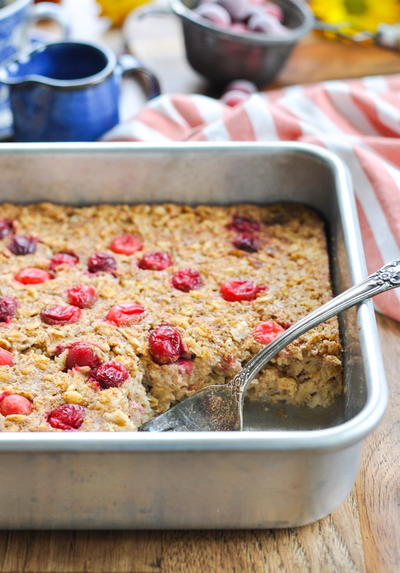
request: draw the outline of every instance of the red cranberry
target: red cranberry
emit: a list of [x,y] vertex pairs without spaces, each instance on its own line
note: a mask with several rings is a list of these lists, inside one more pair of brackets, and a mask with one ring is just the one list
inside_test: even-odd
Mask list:
[[83,406],[76,404],[64,404],[51,411],[47,418],[48,423],[54,428],[64,430],[76,430],[80,428],[84,420],[85,414],[85,409]]
[[15,235],[11,240],[8,247],[11,252],[16,255],[24,255],[31,254],[36,252],[37,244],[37,239],[31,236],[23,236]]
[[264,286],[257,286],[254,282],[250,281],[237,281],[234,280],[223,283],[220,287],[220,292],[223,298],[228,301],[251,301],[255,299],[260,292],[267,288]]
[[2,399],[0,403],[0,413],[4,416],[15,414],[29,415],[32,411],[32,403],[28,399],[23,396],[16,394],[9,394]]
[[78,307],[82,309],[92,307],[96,300],[97,296],[96,290],[91,285],[85,285],[81,284],[67,289],[67,298],[69,303],[74,306]]
[[124,325],[128,325],[132,323],[136,322],[141,319],[143,314],[145,311],[144,307],[139,304],[133,303],[122,303],[112,306],[106,315],[106,320],[115,324],[118,326]]
[[257,89],[256,85],[251,82],[247,80],[235,80],[231,82],[230,82],[226,88],[225,92],[232,91],[239,91],[244,93],[248,95],[254,94],[257,90]]
[[10,392],[8,391],[1,391],[0,394],[0,402],[5,398],[3,397],[10,395]]
[[188,375],[188,376],[192,374],[194,366],[194,364],[192,360],[185,360],[179,359],[177,363],[177,364],[184,374]]
[[221,101],[226,105],[230,107],[235,107],[245,102],[249,97],[248,95],[241,91],[237,90],[232,90],[228,91],[222,96]]
[[274,321],[270,320],[259,324],[253,329],[253,335],[255,340],[263,344],[269,344],[279,336],[285,330],[281,325]]
[[79,262],[79,257],[72,253],[57,253],[51,257],[49,265],[50,270],[54,270],[60,267],[71,267],[75,265]]
[[93,345],[83,342],[75,342],[69,347],[67,356],[66,361],[66,369],[70,370],[77,367],[89,367],[94,370],[99,367],[101,362],[99,357],[96,353],[94,349]]
[[194,9],[198,15],[207,20],[211,22],[215,25],[221,27],[227,27],[231,22],[231,18],[228,11],[223,7],[217,4],[203,4]]
[[141,250],[143,246],[141,238],[135,235],[129,234],[124,234],[115,238],[110,245],[110,249],[115,253],[129,255]]
[[58,356],[64,352],[70,346],[67,346],[63,344],[59,344],[52,348],[50,352],[51,352],[52,355]]
[[248,21],[248,28],[253,32],[257,32],[267,34],[271,36],[284,36],[288,34],[288,30],[273,16],[268,12],[260,13],[257,11],[252,13]]
[[52,325],[62,325],[74,323],[78,321],[80,317],[81,312],[79,308],[72,306],[68,306],[57,305],[45,308],[41,312],[41,320],[47,324]]
[[89,272],[93,273],[102,272],[115,272],[117,267],[116,261],[114,257],[108,253],[102,252],[95,252],[88,260],[88,268]]
[[9,323],[15,315],[17,310],[18,304],[15,298],[11,297],[6,297],[0,296],[0,323]]
[[35,268],[27,268],[22,270],[15,276],[15,280],[25,285],[40,284],[52,279],[52,275],[46,271],[41,269]]
[[138,262],[139,268],[149,270],[155,270],[159,271],[163,270],[172,265],[172,260],[169,254],[162,252],[152,252],[144,255]]
[[252,232],[261,230],[261,223],[257,220],[237,215],[233,215],[231,222],[226,226],[230,230],[234,230],[240,232]]
[[170,364],[178,361],[183,351],[183,345],[181,335],[177,329],[168,325],[163,325],[154,329],[149,336],[149,350],[153,360],[159,364]]
[[219,4],[221,4],[228,12],[232,18],[232,20],[239,21],[244,20],[246,17],[248,8],[247,4],[247,0],[219,0]]
[[14,229],[14,223],[12,220],[8,219],[1,219],[0,222],[0,240],[4,238],[10,234],[13,233]]
[[97,370],[94,376],[95,380],[99,383],[101,388],[105,389],[113,387],[118,387],[129,378],[129,372],[126,367],[122,364],[116,361],[109,361],[103,363]]
[[284,18],[284,13],[281,7],[275,3],[273,2],[267,2],[264,6],[265,12],[276,19],[281,23],[283,22]]
[[198,271],[188,268],[186,268],[175,272],[172,276],[172,285],[177,289],[185,292],[189,292],[191,290],[199,288],[202,284],[202,280],[200,275]]
[[233,245],[238,249],[249,252],[257,252],[259,246],[259,242],[256,236],[249,232],[243,232],[238,234],[233,241]]
[[4,349],[0,348],[0,366],[9,365],[7,366],[12,366],[13,364],[13,357],[12,353]]
[[231,24],[229,28],[231,32],[233,32],[241,34],[245,34],[249,33],[249,31],[248,27],[244,24],[240,22],[233,22],[235,23]]

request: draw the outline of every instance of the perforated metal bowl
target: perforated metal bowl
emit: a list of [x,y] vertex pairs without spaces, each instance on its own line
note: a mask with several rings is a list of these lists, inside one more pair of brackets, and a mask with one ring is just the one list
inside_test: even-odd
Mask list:
[[193,10],[198,4],[198,0],[171,0],[171,7],[174,12],[181,20],[183,31],[187,58],[191,66],[198,72],[214,83],[224,84],[235,79],[248,79],[261,87],[273,80],[281,70],[295,45],[312,29],[314,22],[312,14],[305,3],[288,0],[273,0],[283,8],[285,17],[284,24],[290,31],[285,37],[275,37],[259,33],[250,33],[242,34],[217,27],[198,16]]

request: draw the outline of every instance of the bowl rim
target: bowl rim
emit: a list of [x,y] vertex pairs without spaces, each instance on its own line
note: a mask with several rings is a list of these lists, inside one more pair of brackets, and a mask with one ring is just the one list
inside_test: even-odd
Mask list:
[[293,29],[289,29],[289,33],[283,37],[275,37],[264,34],[256,33],[246,33],[246,35],[233,31],[229,31],[209,23],[187,7],[182,0],[170,0],[170,5],[173,12],[182,20],[214,33],[218,36],[227,40],[236,41],[243,44],[248,44],[256,46],[281,45],[282,44],[286,45],[295,43],[308,34],[314,26],[314,17],[309,7],[303,1],[295,2],[292,0],[278,0],[282,4],[295,11],[302,17],[303,21],[301,25]]

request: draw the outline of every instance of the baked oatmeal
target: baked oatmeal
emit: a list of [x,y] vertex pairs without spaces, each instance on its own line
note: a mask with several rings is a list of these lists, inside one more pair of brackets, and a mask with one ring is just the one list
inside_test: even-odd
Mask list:
[[[328,256],[323,222],[314,211],[297,204],[280,204],[268,206],[238,205],[227,207],[163,205],[109,205],[75,208],[46,203],[28,206],[0,205],[0,427],[1,431],[136,430],[141,424],[208,384],[222,384],[231,379],[249,358],[305,314],[331,298]],[[262,371],[249,389],[249,398],[314,407],[330,405],[343,390],[340,342],[336,318],[329,320],[288,346]]]

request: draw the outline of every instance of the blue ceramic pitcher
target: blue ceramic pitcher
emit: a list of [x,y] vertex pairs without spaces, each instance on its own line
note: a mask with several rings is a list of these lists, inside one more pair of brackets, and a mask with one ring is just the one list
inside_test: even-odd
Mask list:
[[14,140],[23,142],[34,141],[95,141],[119,122],[119,111],[120,87],[122,76],[127,72],[147,77],[148,96],[153,97],[159,94],[159,86],[155,77],[134,57],[125,54],[118,61],[113,53],[105,48],[92,43],[65,41],[45,44],[14,60],[0,71],[0,83],[9,86],[11,107],[13,116]]

